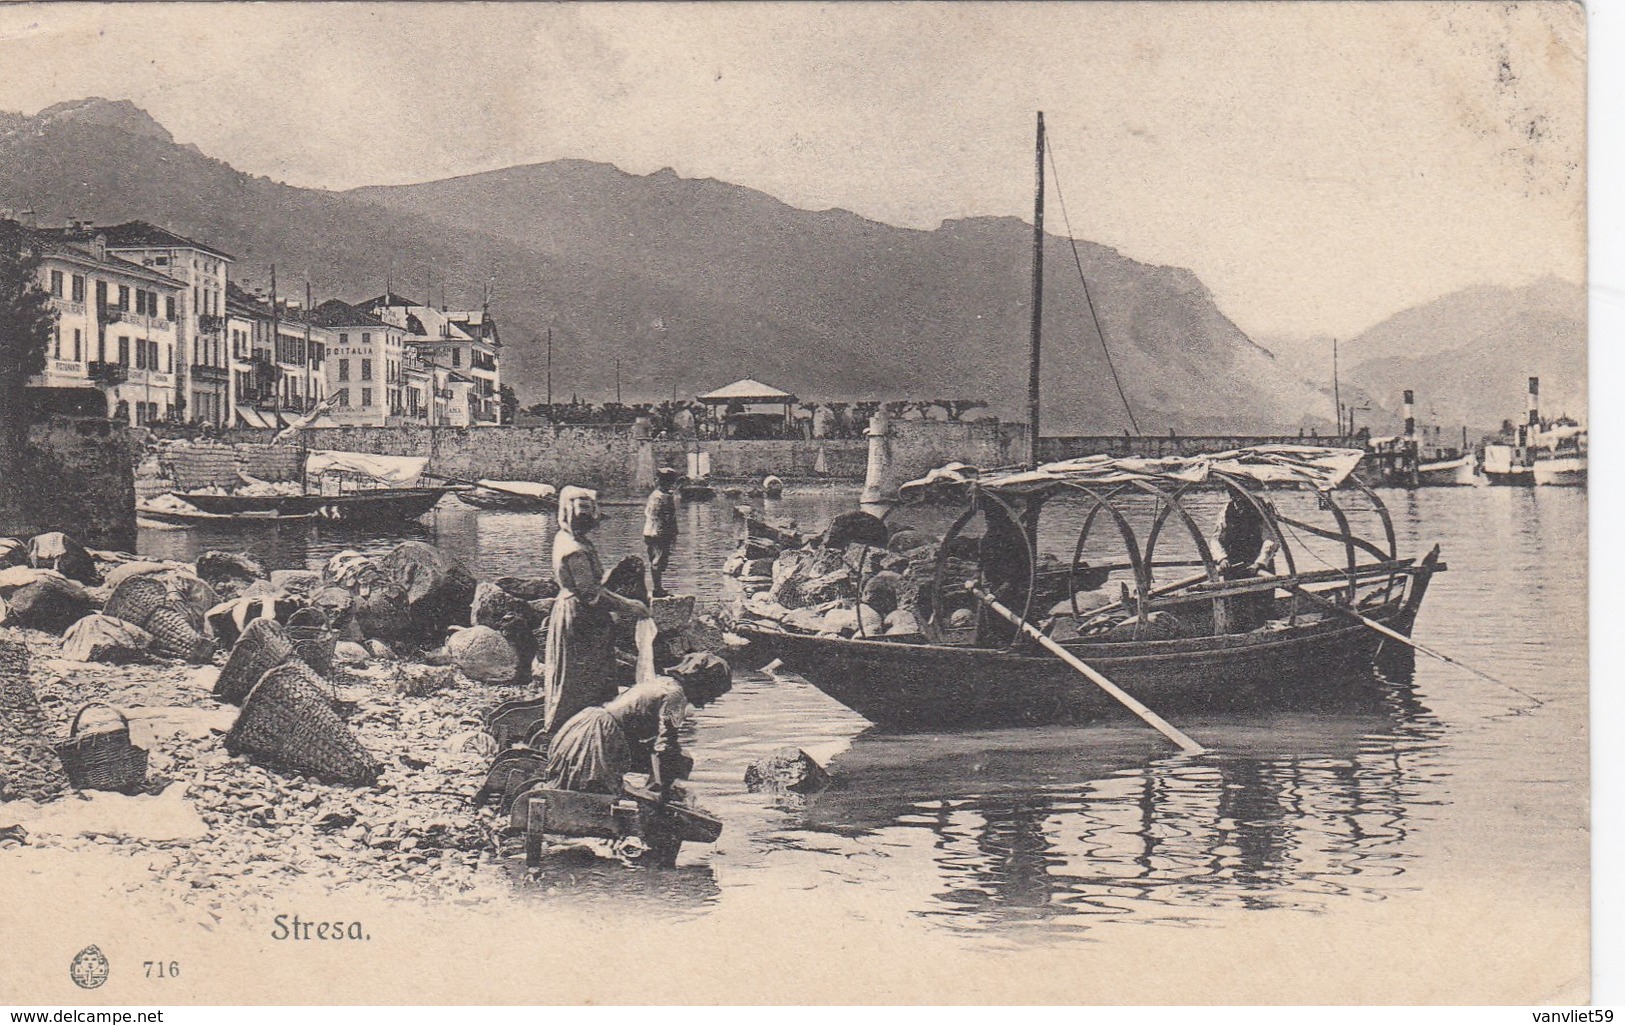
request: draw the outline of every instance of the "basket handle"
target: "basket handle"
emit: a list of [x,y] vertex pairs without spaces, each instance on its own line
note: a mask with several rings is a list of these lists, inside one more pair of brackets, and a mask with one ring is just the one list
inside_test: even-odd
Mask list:
[[86,711],[93,707],[102,707],[113,711],[119,718],[123,727],[128,729],[129,723],[127,718],[121,710],[105,702],[89,702],[83,706],[75,716],[71,725],[69,739],[77,737],[82,717]]

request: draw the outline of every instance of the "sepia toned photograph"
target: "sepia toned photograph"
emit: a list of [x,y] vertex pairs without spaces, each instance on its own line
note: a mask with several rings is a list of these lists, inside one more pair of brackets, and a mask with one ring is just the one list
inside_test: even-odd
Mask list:
[[32,3],[0,7],[0,885],[0,1000],[14,1006],[735,1004],[1586,1005],[1592,998],[1586,10],[1574,2],[1210,2],[791,4]]

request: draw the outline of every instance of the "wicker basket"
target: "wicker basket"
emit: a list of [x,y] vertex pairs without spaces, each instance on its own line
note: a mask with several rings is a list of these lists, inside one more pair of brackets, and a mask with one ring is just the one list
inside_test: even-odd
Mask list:
[[128,577],[116,587],[103,609],[104,614],[144,628],[154,611],[169,602],[169,591],[163,582],[150,575]]
[[182,603],[168,598],[152,610],[143,626],[153,637],[154,646],[161,651],[184,658],[195,663],[207,662],[212,656],[215,649],[214,642],[198,630],[193,617]]
[[[90,702],[81,708],[71,724],[69,740],[57,746],[57,752],[70,783],[76,789],[87,790],[131,791],[140,788],[146,781],[148,751],[132,744],[127,719],[119,709],[101,702]],[[80,727],[85,712],[96,706],[110,709],[119,717],[120,725],[114,728],[81,734]]]
[[251,621],[233,647],[217,679],[213,692],[216,699],[240,706],[264,673],[298,657],[281,624],[272,619],[260,618]]
[[335,712],[322,689],[324,681],[304,663],[295,659],[267,671],[245,698],[240,715],[224,741],[231,754],[248,753],[283,768],[304,772],[329,783],[369,785],[375,782],[382,766],[366,751]]
[[328,614],[321,607],[309,606],[292,613],[285,625],[285,632],[295,651],[308,666],[324,676],[330,675],[333,671],[338,634],[332,629]]

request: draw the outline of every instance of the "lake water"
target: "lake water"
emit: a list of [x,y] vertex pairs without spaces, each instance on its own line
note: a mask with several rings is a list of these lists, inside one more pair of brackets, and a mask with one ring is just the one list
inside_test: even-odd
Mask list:
[[[695,793],[728,824],[719,845],[685,847],[680,868],[658,880],[605,863],[550,880],[553,896],[602,903],[605,890],[641,909],[705,917],[774,893],[809,891],[881,924],[898,916],[975,945],[1049,945],[1104,937],[1124,923],[1186,926],[1233,915],[1337,914],[1383,902],[1425,911],[1436,894],[1463,891],[1571,913],[1583,937],[1588,868],[1587,497],[1583,490],[1482,488],[1385,491],[1403,556],[1440,544],[1450,570],[1435,579],[1415,628],[1416,637],[1507,682],[1505,687],[1425,657],[1390,678],[1375,677],[1361,706],[1175,721],[1213,753],[1186,759],[1132,719],[1079,727],[887,736],[788,672],[739,674],[733,692],[695,717]],[[465,559],[482,576],[547,573],[550,516],[465,510],[448,505],[428,517],[423,535]],[[305,527],[141,532],[142,553],[186,559],[209,547],[250,551],[272,567],[317,566],[337,550],[383,551],[398,540]],[[667,586],[715,598],[724,586],[719,569],[740,529],[727,499],[682,508],[682,537]],[[807,803],[776,803],[745,791],[741,776],[750,760],[782,746],[798,746],[829,762],[833,785]],[[854,505],[853,493],[815,493],[769,502],[769,510],[814,525]],[[640,551],[641,509],[615,506],[598,542],[607,562]],[[1063,531],[1046,543],[1070,551]]]

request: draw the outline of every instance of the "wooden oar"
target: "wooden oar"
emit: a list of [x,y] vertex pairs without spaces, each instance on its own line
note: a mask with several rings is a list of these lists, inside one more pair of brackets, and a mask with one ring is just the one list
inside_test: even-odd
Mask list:
[[967,581],[966,588],[984,604],[1094,683],[1188,754],[1204,754],[1205,749],[1093,668],[1002,604],[990,594],[975,585],[975,581]]
[[1453,657],[1422,644],[1383,624],[1360,614],[1348,607],[1311,592],[1296,584],[1282,583],[1282,587],[1309,600],[1316,605],[1348,616],[1377,632],[1425,654],[1458,667],[1484,679],[1502,686],[1538,704],[1544,702],[1498,678],[1460,661]]

